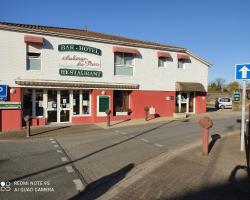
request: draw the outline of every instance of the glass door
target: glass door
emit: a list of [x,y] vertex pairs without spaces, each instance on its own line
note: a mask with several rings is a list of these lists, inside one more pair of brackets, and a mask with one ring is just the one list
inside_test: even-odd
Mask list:
[[47,117],[48,115],[47,122],[50,123],[57,122],[57,90],[48,90],[48,94],[47,111]]
[[69,122],[70,120],[70,99],[69,90],[63,90],[59,91],[60,93],[60,122]]

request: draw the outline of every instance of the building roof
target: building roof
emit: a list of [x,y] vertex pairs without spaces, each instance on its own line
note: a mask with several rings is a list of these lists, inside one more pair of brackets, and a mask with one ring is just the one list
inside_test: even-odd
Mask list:
[[148,48],[162,50],[168,50],[178,52],[185,52],[199,60],[208,66],[211,66],[212,64],[196,55],[195,55],[185,48],[163,44],[152,42],[141,40],[134,39],[118,36],[90,31],[85,29],[82,30],[78,29],[65,28],[48,26],[44,26],[27,24],[23,24],[4,22],[0,22],[0,29],[4,29],[22,32],[26,32],[40,34],[53,35],[57,36],[66,37],[76,38],[102,42],[124,45],[128,46],[132,46]]

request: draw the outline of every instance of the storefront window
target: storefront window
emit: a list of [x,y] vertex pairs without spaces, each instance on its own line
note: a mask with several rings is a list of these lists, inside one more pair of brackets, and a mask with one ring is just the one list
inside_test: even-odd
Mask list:
[[90,113],[90,92],[88,91],[82,91],[82,114],[85,115],[89,115]]
[[32,116],[32,89],[24,89],[23,98],[23,116],[29,115]]
[[43,116],[43,90],[36,90],[35,93],[36,96],[35,101],[36,116]]
[[114,108],[113,108],[115,112],[114,113],[116,116],[117,114],[118,113],[126,113],[124,112],[128,113],[129,109],[129,92],[127,91],[114,91]]
[[73,115],[79,115],[80,113],[80,91],[78,90],[74,90],[73,93]]

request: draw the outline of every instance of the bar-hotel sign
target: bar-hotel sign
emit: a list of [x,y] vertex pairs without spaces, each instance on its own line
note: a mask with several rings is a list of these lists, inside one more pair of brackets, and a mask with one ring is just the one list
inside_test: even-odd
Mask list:
[[[99,68],[101,67],[100,58],[95,57],[97,56],[101,56],[103,52],[99,49],[92,47],[82,45],[72,44],[61,44],[59,45],[58,46],[58,51],[61,52],[67,52],[67,54],[63,54],[60,60],[59,66],[64,68],[59,68],[59,74],[62,76],[69,76],[90,77],[94,77],[101,78],[102,76],[102,71],[87,70],[77,69],[73,69],[70,67]],[[88,53],[86,54],[83,53]]]
[[78,52],[82,52],[89,53],[101,56],[102,55],[102,51],[99,49],[92,47],[82,45],[70,44],[61,44],[59,45],[58,46],[58,51],[62,52],[71,51]]

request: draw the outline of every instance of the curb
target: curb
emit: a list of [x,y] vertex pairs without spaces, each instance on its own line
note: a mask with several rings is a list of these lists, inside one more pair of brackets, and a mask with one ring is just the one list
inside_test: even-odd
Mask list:
[[[100,199],[105,200],[109,200],[113,198],[117,195],[123,190],[128,187],[132,184],[138,181],[142,178],[144,177],[151,172],[167,162],[173,159],[182,153],[197,147],[201,145],[202,144],[201,140],[198,140],[190,144],[184,145],[183,147],[167,152],[161,154],[156,157],[149,160],[145,162],[140,164],[125,177],[127,178],[124,179],[112,188],[106,193],[102,196],[101,195]],[[238,134],[240,130],[234,130],[221,135],[221,139],[229,137]]]

